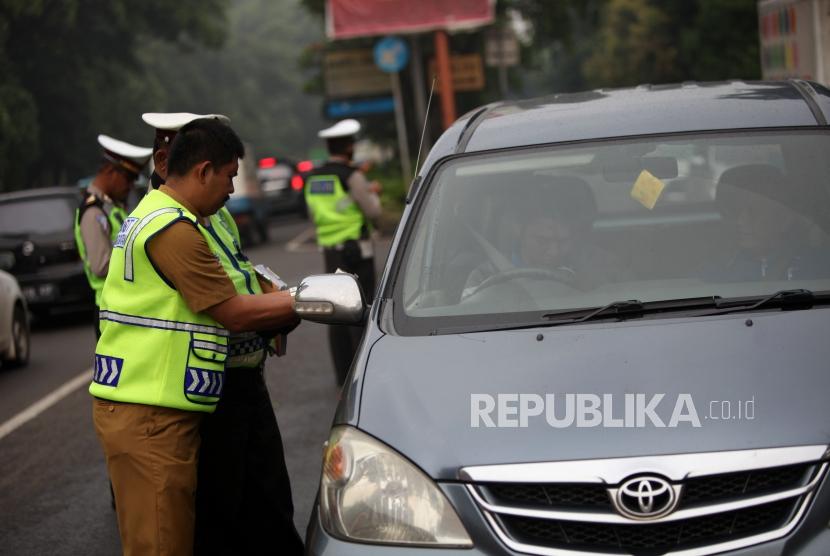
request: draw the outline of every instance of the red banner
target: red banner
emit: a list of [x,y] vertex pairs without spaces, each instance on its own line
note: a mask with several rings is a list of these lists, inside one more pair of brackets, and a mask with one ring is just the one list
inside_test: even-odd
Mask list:
[[326,29],[328,37],[332,39],[342,39],[373,36],[425,32],[441,29],[450,31],[474,28],[492,23],[494,19],[494,0],[326,0]]

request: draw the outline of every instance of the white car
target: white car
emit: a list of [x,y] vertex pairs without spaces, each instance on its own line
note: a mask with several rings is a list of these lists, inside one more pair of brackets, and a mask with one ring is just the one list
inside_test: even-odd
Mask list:
[[29,318],[26,303],[16,279],[10,274],[0,269],[0,359],[4,368],[19,367],[26,365],[29,359],[30,347]]

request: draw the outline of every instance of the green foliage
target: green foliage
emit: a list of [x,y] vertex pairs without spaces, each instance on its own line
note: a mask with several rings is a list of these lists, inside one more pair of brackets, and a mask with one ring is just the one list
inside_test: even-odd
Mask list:
[[536,0],[500,0],[499,5],[517,10],[534,25],[533,42],[522,51],[523,81],[526,95],[573,91],[596,87],[617,87],[648,83],[656,84],[691,80],[706,81],[734,78],[757,79],[760,75],[756,0],[687,0],[675,2],[652,0],[565,0],[548,2]]
[[118,111],[141,77],[142,67],[136,55],[137,47],[151,35],[170,41],[218,46],[224,40],[225,0],[182,0],[172,3],[161,0],[0,0],[0,69],[4,76],[0,99],[0,176],[0,190],[18,188],[33,184],[51,185],[94,171],[97,132],[113,133],[125,114]]
[[668,14],[663,10],[650,4],[649,0],[611,0],[605,9],[601,26],[599,30],[595,49],[584,65],[584,71],[589,83],[594,86],[633,86],[639,84],[683,80],[684,76],[681,67],[677,64],[678,48],[671,33],[672,25]]
[[324,16],[325,8],[325,0],[301,0],[303,7],[308,11],[316,16],[321,18]]
[[[37,108],[31,95],[16,82],[11,81],[0,84],[0,169],[5,169],[5,179],[10,183],[23,183],[25,179],[23,168],[34,160],[38,153],[37,137],[38,133]],[[0,177],[0,186],[4,178]]]
[[380,196],[383,213],[378,225],[381,232],[387,234],[392,234],[403,212],[409,184],[404,182],[399,164],[395,162],[391,162],[384,165],[373,168],[367,174],[368,180],[376,180],[381,184],[383,189]]
[[147,42],[140,53],[152,82],[165,90],[164,98],[145,109],[157,111],[221,112],[229,116],[235,129],[245,141],[252,146],[255,156],[279,155],[303,158],[307,149],[317,142],[316,131],[324,126],[319,100],[307,97],[302,91],[305,75],[300,60],[305,45],[322,38],[322,28],[293,0],[236,0],[228,11],[228,36],[224,48],[215,52],[202,49],[184,51],[175,45],[159,40]]
[[684,53],[689,53],[684,61],[690,72],[697,80],[717,80],[734,78],[757,79],[761,78],[757,9],[755,0],[698,0],[694,25],[684,31],[683,35]]

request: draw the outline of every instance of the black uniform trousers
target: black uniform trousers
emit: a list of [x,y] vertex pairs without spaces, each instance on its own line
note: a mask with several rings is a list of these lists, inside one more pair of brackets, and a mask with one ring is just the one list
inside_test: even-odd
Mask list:
[[[325,273],[332,273],[339,269],[356,275],[364,293],[367,303],[372,303],[375,287],[375,273],[374,258],[361,258],[357,241],[350,240],[345,243],[343,249],[329,248],[324,248]],[[343,384],[350,368],[360,342],[365,327],[361,325],[357,326],[343,325],[329,325],[329,340],[338,386]]]
[[304,551],[303,542],[293,523],[293,503],[280,432],[261,369],[238,368],[226,370],[223,394],[215,412],[204,417],[201,428],[201,445],[198,470],[194,554],[199,555],[221,555],[278,554],[288,556],[301,556]]

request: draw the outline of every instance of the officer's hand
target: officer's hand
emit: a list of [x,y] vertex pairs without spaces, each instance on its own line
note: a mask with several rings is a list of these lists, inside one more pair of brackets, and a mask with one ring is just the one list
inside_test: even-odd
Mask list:
[[374,193],[379,195],[382,192],[383,188],[381,184],[376,180],[374,180],[369,183],[369,190]]
[[282,328],[277,331],[278,334],[287,334],[294,330],[294,329],[298,327],[301,322],[300,318],[295,312],[294,318],[289,324]]
[[263,338],[269,340],[281,334],[288,334],[294,330],[301,323],[301,319],[295,314],[293,319],[289,323],[283,327],[275,329],[263,330],[257,332]]

